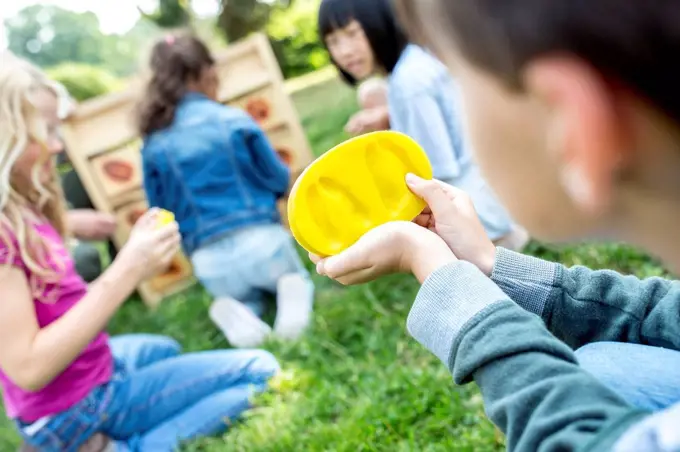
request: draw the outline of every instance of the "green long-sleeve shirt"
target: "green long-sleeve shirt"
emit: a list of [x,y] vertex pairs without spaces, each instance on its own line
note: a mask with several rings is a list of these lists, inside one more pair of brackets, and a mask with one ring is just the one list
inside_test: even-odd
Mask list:
[[680,406],[654,417],[633,408],[579,367],[572,349],[593,341],[621,341],[659,346],[680,350],[680,283],[654,278],[642,280],[608,271],[593,271],[580,267],[570,268],[500,249],[491,279],[468,262],[456,262],[437,271],[423,284],[408,319],[408,328],[412,335],[445,363],[459,385],[475,380],[481,388],[489,418],[506,433],[508,449],[512,451],[634,451],[667,452],[680,450],[680,436],[670,431],[669,425],[680,426]]

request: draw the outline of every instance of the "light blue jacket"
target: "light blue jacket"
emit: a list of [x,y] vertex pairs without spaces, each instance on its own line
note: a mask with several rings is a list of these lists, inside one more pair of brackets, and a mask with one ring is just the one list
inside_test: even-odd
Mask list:
[[459,88],[443,64],[423,49],[414,45],[409,45],[403,52],[397,64],[388,78],[388,100],[391,128],[410,136],[424,148],[433,167],[434,177],[463,190],[470,195],[487,233],[492,240],[500,239],[511,230],[513,223],[508,213],[498,200],[480,173],[478,166],[474,163],[470,147],[465,136],[463,125],[463,113]]

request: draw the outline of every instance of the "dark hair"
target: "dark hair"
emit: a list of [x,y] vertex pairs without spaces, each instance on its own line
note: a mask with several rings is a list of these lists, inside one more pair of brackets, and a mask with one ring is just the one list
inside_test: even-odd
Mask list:
[[396,0],[399,16],[410,37],[426,46],[430,45],[437,52],[454,43],[471,63],[497,76],[517,91],[522,89],[522,71],[531,60],[547,54],[564,53],[577,56],[595,68],[612,83],[621,84],[649,101],[676,122],[680,122],[680,91],[677,86],[680,79],[680,60],[676,57],[680,47],[680,10],[675,0],[655,0],[624,2],[617,0],[433,0],[429,2],[418,0]]
[[150,60],[152,75],[139,109],[138,126],[140,133],[145,136],[169,126],[173,121],[177,105],[187,92],[186,83],[192,80],[198,80],[203,70],[214,65],[215,61],[206,45],[199,39],[191,35],[179,36],[169,35],[154,45]]
[[[325,37],[335,30],[346,27],[352,20],[356,20],[362,27],[378,64],[389,73],[393,70],[408,42],[405,34],[398,23],[390,0],[322,0],[319,11],[318,20],[318,27],[319,37],[328,51]],[[352,85],[356,85],[358,81],[344,71],[333,61],[345,80]]]

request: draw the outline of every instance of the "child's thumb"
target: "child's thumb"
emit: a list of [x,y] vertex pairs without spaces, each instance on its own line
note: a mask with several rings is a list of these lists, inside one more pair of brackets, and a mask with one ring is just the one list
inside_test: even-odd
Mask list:
[[427,180],[410,173],[406,177],[406,181],[409,188],[412,192],[424,200],[430,207],[433,210],[440,206],[448,200],[446,194],[439,183],[435,179]]
[[412,173],[408,173],[406,176],[406,182],[410,190],[415,194],[422,198],[427,190],[426,183],[428,181]]

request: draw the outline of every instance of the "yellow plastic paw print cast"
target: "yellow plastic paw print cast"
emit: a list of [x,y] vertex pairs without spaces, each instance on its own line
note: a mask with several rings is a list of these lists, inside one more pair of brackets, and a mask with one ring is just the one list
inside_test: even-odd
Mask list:
[[157,219],[158,223],[158,227],[161,227],[171,223],[175,220],[174,214],[173,213],[169,211],[164,209],[160,209],[160,211],[158,214]]
[[409,172],[426,179],[432,179],[432,168],[425,152],[415,141],[406,135],[396,132],[388,131],[370,133],[347,141],[332,149],[312,163],[300,176],[291,190],[288,205],[288,214],[291,231],[298,243],[308,251],[320,256],[332,256],[345,250],[372,228],[391,221],[412,221],[422,210],[426,204],[408,189],[404,178]]

